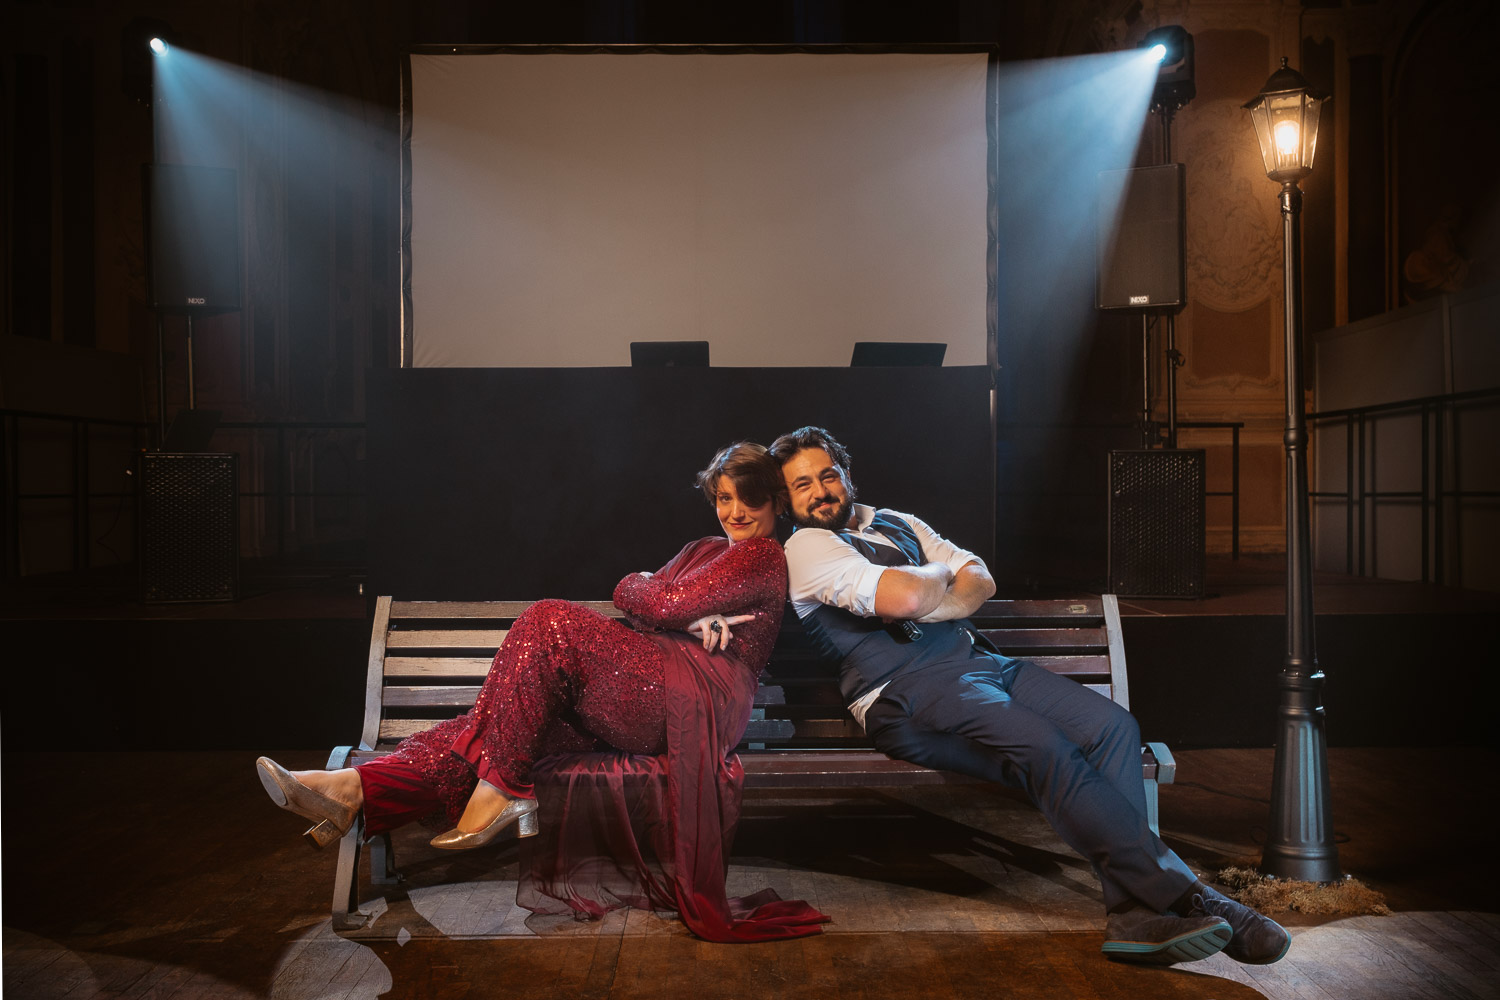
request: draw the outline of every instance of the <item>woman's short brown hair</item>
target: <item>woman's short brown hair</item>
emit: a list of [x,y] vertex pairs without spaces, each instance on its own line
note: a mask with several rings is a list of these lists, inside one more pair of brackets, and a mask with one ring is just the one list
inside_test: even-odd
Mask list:
[[779,465],[763,446],[753,442],[741,441],[721,449],[704,469],[697,474],[694,484],[701,489],[710,505],[715,504],[720,479],[726,475],[730,478],[740,499],[748,506],[759,507],[768,502],[778,502],[778,510],[786,509],[786,487]]

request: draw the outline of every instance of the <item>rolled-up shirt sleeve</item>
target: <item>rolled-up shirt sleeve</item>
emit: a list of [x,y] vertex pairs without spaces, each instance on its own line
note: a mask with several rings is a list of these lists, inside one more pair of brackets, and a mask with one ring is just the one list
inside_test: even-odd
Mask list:
[[920,542],[924,556],[928,562],[944,562],[955,575],[963,566],[972,563],[978,563],[983,567],[984,563],[977,555],[952,543],[940,535],[922,520],[912,515],[891,511],[909,524]]
[[785,546],[790,581],[789,598],[800,615],[811,604],[826,604],[840,607],[863,617],[875,616],[875,596],[880,578],[887,567],[873,563],[831,531],[815,528],[802,528],[795,532]]

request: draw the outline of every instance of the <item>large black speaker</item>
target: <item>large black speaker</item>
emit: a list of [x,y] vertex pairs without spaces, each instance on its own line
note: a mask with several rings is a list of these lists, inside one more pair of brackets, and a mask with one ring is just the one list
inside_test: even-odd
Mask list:
[[163,310],[233,311],[240,307],[239,213],[236,171],[229,169],[164,164],[146,165],[144,179],[147,209],[148,278],[152,308]]
[[1167,449],[1163,450],[1111,450],[1109,460],[1109,591],[1122,596],[1200,598],[1204,593],[1205,533],[1205,451]]
[[231,601],[238,597],[238,495],[237,456],[233,454],[148,452],[141,455],[138,522],[139,594],[143,603]]
[[1096,305],[1101,309],[1178,309],[1185,305],[1185,177],[1181,163],[1105,172],[1099,176],[1098,275]]

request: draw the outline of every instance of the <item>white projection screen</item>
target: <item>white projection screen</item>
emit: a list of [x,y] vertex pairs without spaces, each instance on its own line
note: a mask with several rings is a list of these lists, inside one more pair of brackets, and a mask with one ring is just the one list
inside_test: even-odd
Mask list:
[[945,342],[947,366],[986,364],[994,306],[994,89],[986,50],[786,52],[762,49],[476,50],[426,47],[410,53],[404,103],[403,361],[409,367],[556,367],[629,365],[631,341],[709,341],[713,366],[848,366],[855,341]]

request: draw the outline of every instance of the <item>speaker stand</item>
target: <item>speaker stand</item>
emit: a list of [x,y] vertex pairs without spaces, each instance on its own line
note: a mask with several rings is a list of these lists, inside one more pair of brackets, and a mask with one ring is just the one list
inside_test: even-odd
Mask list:
[[[167,451],[169,430],[166,414],[164,328],[164,316],[158,311],[156,332],[157,376],[157,428],[156,451]],[[193,347],[193,313],[183,313],[186,326],[185,348],[187,401],[186,410],[196,411],[196,401]]]
[[164,333],[164,322],[162,314],[158,311],[156,329],[157,339],[156,348],[158,373],[157,392],[157,415],[158,435],[156,441],[156,448],[159,452],[163,447],[167,435],[165,408],[166,403],[165,388]]
[[193,314],[189,312],[185,315],[186,325],[186,368],[187,390],[187,404],[189,409],[195,409],[195,390],[193,344]]
[[1142,449],[1151,449],[1158,444],[1155,422],[1153,418],[1152,373],[1152,359],[1150,329],[1151,314],[1144,312],[1141,316],[1142,324],[1142,355],[1143,389],[1141,419],[1140,423],[1142,438],[1141,445]]
[[[1175,347],[1175,311],[1168,311],[1164,317],[1165,337],[1167,412],[1166,435],[1164,445],[1167,449],[1176,449],[1178,445],[1176,414],[1176,371],[1184,362],[1182,355]],[[1172,163],[1171,138],[1171,125],[1175,113],[1182,105],[1174,100],[1158,100],[1154,101],[1150,110],[1159,114],[1161,125],[1161,153],[1163,165]],[[1149,337],[1146,336],[1147,434],[1154,439],[1156,430],[1155,424],[1150,419],[1149,370]],[[1146,447],[1155,447],[1159,442],[1151,440]]]
[[1182,356],[1175,346],[1175,315],[1169,313],[1165,318],[1166,332],[1166,346],[1165,355],[1167,363],[1167,434],[1165,446],[1169,449],[1177,449],[1176,398],[1176,369],[1183,364]]

